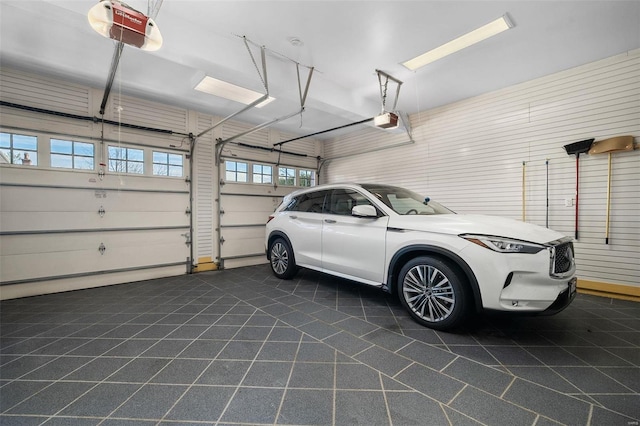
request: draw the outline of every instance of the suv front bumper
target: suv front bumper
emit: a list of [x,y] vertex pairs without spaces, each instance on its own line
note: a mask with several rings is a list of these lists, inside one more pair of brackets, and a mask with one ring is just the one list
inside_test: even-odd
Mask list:
[[566,290],[558,295],[558,297],[551,306],[550,306],[544,311],[538,315],[554,315],[560,312],[570,305],[577,293],[577,278],[575,277],[570,280],[570,281]]

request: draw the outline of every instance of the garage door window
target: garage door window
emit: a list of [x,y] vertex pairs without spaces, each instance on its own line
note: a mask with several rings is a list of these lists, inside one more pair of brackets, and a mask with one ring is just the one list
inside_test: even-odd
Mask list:
[[306,170],[302,169],[300,170],[299,171],[299,186],[304,187],[308,187],[315,186],[315,172],[312,170]]
[[88,143],[64,140],[50,139],[51,152],[51,167],[58,168],[89,170],[94,170],[94,144]]
[[272,166],[260,164],[253,164],[253,183],[261,183],[268,184],[272,183],[273,170]]
[[294,168],[279,167],[278,180],[278,185],[290,186],[294,186],[296,183],[296,172]]
[[230,182],[248,182],[248,167],[247,163],[242,162],[230,161],[225,161],[226,175],[226,180]]
[[153,175],[158,176],[183,177],[183,156],[178,154],[173,154],[165,152],[153,151]]
[[8,133],[0,133],[0,162],[5,163],[23,165],[37,165],[38,156],[37,155],[37,137],[32,136]]
[[109,171],[119,173],[144,174],[144,154],[143,150],[130,148],[110,146],[109,145],[108,150]]

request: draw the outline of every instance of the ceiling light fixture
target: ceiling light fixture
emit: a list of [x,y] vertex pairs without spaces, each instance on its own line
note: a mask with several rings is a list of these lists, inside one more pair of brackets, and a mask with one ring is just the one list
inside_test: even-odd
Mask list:
[[[206,75],[196,86],[195,89],[202,92],[237,102],[248,105],[265,95],[258,92],[223,81]],[[261,108],[276,99],[272,97],[269,97],[255,107]]]
[[455,39],[421,55],[402,63],[402,65],[412,71],[414,71],[426,65],[465,48],[491,37],[511,28],[515,26],[506,14],[500,18]]
[[152,51],[158,50],[162,46],[163,40],[160,32],[154,20],[132,8],[126,4],[117,0],[102,0],[91,8],[88,13],[88,19],[91,26],[94,30],[103,36],[109,38],[131,45],[135,46],[143,50]]

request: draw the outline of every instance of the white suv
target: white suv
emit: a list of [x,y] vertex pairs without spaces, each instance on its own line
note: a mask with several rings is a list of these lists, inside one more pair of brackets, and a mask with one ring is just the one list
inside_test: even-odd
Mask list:
[[551,314],[559,312],[571,303],[576,291],[575,265],[572,239],[550,229],[510,219],[489,216],[456,214],[436,202],[404,188],[378,184],[330,184],[297,191],[286,196],[266,225],[266,251],[273,273],[281,279],[292,279],[300,266],[378,287],[388,292],[397,292],[401,302],[418,322],[428,327],[443,330],[459,326],[471,310],[492,310]]

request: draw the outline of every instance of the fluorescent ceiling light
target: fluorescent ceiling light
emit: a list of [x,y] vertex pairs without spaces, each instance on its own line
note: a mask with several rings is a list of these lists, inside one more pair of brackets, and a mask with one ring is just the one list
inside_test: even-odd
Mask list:
[[[265,95],[221,80],[220,80],[207,76],[205,76],[194,89],[199,91],[230,100],[242,103],[246,105],[250,104]],[[256,105],[257,108],[261,108],[276,99],[272,97],[268,97],[266,100]]]
[[500,18],[481,27],[457,38],[434,49],[407,61],[402,63],[407,69],[414,71],[430,63],[498,34],[513,27],[513,23],[509,19],[506,14]]

